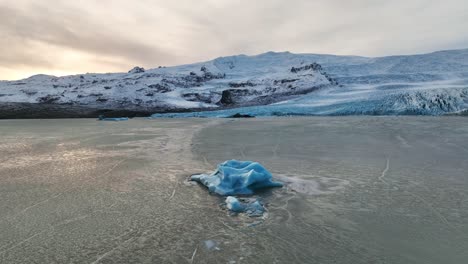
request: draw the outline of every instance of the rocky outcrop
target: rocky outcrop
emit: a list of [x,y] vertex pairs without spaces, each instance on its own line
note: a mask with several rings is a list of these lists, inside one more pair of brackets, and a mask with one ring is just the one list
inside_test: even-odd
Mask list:
[[135,66],[137,67],[135,67],[129,71],[128,72],[129,74],[144,73],[145,71],[145,69],[141,67]]
[[220,101],[216,104],[224,106],[231,106],[240,104],[246,101],[248,97],[257,96],[262,94],[258,91],[246,89],[229,89],[227,90],[222,91],[222,95]]

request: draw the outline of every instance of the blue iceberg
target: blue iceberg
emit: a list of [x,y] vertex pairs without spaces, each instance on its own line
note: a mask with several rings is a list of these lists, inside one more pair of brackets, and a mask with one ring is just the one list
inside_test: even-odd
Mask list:
[[272,176],[270,172],[257,162],[230,160],[223,163],[219,164],[217,170],[211,174],[200,174],[191,176],[191,180],[199,182],[208,187],[209,191],[223,196],[242,195],[252,195],[256,191],[262,189],[274,187],[283,187],[282,183],[272,181]]
[[227,209],[233,212],[238,213],[245,213],[249,216],[252,217],[262,216],[265,211],[264,207],[263,206],[259,201],[255,199],[253,200],[241,199],[241,200],[237,198],[232,196],[228,196],[225,201]]
[[99,115],[99,121],[127,121],[130,119],[126,117],[108,118],[107,118],[101,115],[100,117]]

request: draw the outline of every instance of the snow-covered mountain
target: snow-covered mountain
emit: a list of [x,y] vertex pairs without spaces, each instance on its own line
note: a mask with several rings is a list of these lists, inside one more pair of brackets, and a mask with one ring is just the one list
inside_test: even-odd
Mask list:
[[[127,73],[103,74],[89,74],[61,77],[38,75],[19,81],[0,82],[0,102],[15,102],[49,104],[66,104],[84,106],[92,108],[127,109],[149,109],[156,108],[169,110],[184,109],[213,108],[272,103],[293,95],[307,93],[320,88],[334,86],[335,82],[321,69],[320,65],[314,63],[280,64],[259,64],[255,61],[245,60],[243,56],[238,57],[222,58],[207,62],[168,68],[159,68],[146,71],[142,68],[136,67]],[[266,61],[274,61],[275,54],[271,54],[271,59]]]
[[102,110],[106,109],[151,112],[176,112],[192,110],[222,110],[203,114],[177,114],[182,116],[205,115],[210,116],[217,115],[222,116],[239,112],[257,115],[278,115],[301,114],[333,115],[356,114],[429,114],[434,115],[462,111],[468,108],[468,49],[462,50],[443,51],[420,55],[383,57],[377,58],[308,54],[277,53],[271,52],[255,56],[242,55],[219,58],[211,61],[173,67],[162,67],[145,71],[137,67],[126,73],[88,74],[60,77],[38,75],[19,81],[0,81],[0,104],[17,103],[32,105],[58,105]]

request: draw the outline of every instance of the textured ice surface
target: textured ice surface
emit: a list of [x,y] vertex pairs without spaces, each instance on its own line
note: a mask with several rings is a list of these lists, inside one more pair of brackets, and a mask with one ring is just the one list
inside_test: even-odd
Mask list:
[[245,213],[250,216],[253,217],[258,216],[262,216],[265,211],[265,210],[262,204],[256,199],[239,199],[235,197],[231,196],[228,196],[225,201],[226,203],[226,207],[231,211],[237,213]]
[[238,195],[251,195],[256,191],[261,189],[273,187],[283,187],[282,183],[272,181],[272,176],[270,172],[257,162],[230,160],[223,163],[219,164],[217,170],[211,174],[192,175],[191,180],[199,182],[207,186],[210,192],[213,192],[223,196]]
[[349,85],[345,88],[330,88],[289,100],[265,106],[254,106],[212,111],[181,113],[153,114],[152,118],[165,117],[175,118],[200,117],[213,117],[226,118],[236,114],[260,117],[269,116],[292,116],[355,115],[442,115],[447,113],[458,112],[468,108],[468,79],[460,83],[440,82],[413,84],[404,87],[379,84],[367,85]]
[[[125,122],[105,123],[90,119],[0,120],[0,263],[92,263],[283,263],[292,264],[307,263],[338,264],[361,263],[422,263],[426,264],[467,263],[468,228],[468,124],[467,119],[455,117],[312,117],[308,118],[238,119],[234,121],[202,119],[162,119],[155,122],[137,118]],[[261,198],[269,211],[266,219],[230,215],[216,206],[227,197],[210,197],[201,188],[185,186],[184,176],[190,171],[205,172],[207,162],[214,165],[235,158],[242,160],[243,156],[259,162],[273,174],[274,179],[288,185],[316,182],[318,186],[310,184],[312,192],[320,191],[319,195],[308,195],[308,185],[305,192],[275,189]],[[212,240],[220,250],[209,251],[205,246],[204,240]],[[323,181],[330,178],[350,181],[346,184]],[[343,186],[334,192],[334,186]]]

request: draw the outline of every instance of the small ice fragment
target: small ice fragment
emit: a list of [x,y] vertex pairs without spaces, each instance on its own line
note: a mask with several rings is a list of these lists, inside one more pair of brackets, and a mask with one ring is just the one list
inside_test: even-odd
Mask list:
[[263,206],[259,201],[255,201],[254,203],[248,204],[246,212],[249,216],[253,217],[262,216],[265,210]]
[[232,196],[228,196],[225,201],[228,209],[233,212],[235,212],[240,213],[245,212],[246,208],[245,204],[243,204],[236,198]]
[[231,196],[230,196],[226,198],[226,207],[231,211],[237,213],[246,213],[248,216],[253,217],[262,216],[265,210],[263,206],[259,201],[255,199],[255,200],[242,199],[242,201],[235,197]]
[[127,121],[130,119],[126,117],[108,118],[107,118],[102,115],[100,115],[98,119],[100,120],[98,121]]
[[199,182],[203,184],[208,188],[210,192],[213,192],[223,196],[238,195],[249,195],[254,194],[255,191],[266,188],[277,187],[283,187],[282,183],[272,181],[272,176],[270,172],[257,162],[230,160],[223,163],[219,164],[217,170],[210,174],[191,175],[191,180]]
[[214,250],[220,250],[219,246],[218,248],[218,243],[216,241],[212,240],[205,240],[204,243],[204,245],[206,249],[211,251]]

